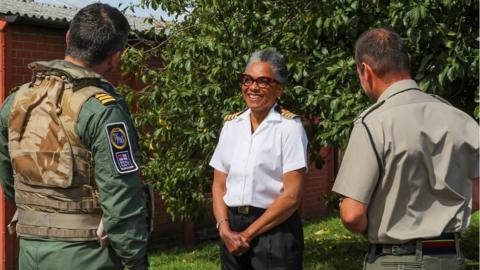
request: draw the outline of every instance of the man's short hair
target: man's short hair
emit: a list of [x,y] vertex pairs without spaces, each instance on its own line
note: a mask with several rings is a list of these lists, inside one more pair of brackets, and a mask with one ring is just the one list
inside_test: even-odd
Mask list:
[[90,66],[94,66],[101,63],[114,53],[123,49],[127,42],[130,26],[124,15],[117,9],[106,4],[98,3],[94,3],[83,8],[76,14],[71,22],[69,29],[69,43],[66,50],[66,54],[83,61]]
[[383,77],[385,74],[406,73],[410,73],[410,58],[408,52],[399,35],[394,31],[384,28],[379,28],[366,31],[359,37],[355,44],[355,60],[358,69],[363,70],[362,62],[364,62],[371,66],[374,71],[379,77]]

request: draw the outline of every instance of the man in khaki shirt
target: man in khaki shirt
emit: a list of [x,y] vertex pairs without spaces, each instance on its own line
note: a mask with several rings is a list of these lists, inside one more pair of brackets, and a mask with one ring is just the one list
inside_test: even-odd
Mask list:
[[459,248],[459,234],[469,225],[471,213],[478,209],[479,143],[479,126],[471,117],[437,97],[424,93],[411,77],[409,55],[398,34],[386,29],[373,29],[364,33],[356,42],[355,53],[358,74],[365,93],[376,103],[360,114],[356,120],[342,164],[334,185],[333,190],[345,197],[340,208],[341,219],[349,230],[366,235],[370,244],[369,251],[364,263],[365,269],[465,269],[463,256]]

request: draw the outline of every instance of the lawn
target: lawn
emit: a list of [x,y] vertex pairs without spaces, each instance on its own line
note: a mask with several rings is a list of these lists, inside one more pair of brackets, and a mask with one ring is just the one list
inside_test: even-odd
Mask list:
[[[304,224],[305,238],[304,269],[308,270],[330,270],[335,269],[348,270],[361,269],[361,265],[364,254],[366,250],[366,241],[361,236],[353,235],[344,229],[338,217],[337,213],[324,218],[309,221]],[[215,241],[198,245],[192,249],[178,248],[166,250],[159,250],[150,254],[150,263],[151,269],[186,270],[201,270],[220,269],[219,264],[219,248]],[[470,227],[462,236],[462,247],[467,259],[468,269],[478,269],[479,265],[478,261],[479,251],[479,213],[477,212],[472,218],[472,223]]]

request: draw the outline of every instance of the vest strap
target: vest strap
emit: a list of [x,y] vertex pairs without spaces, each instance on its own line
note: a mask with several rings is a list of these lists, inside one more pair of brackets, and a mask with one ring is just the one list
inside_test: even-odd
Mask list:
[[52,208],[59,210],[80,212],[82,209],[85,212],[91,212],[96,210],[100,210],[100,207],[95,199],[89,198],[85,198],[78,201],[69,201],[55,200],[44,196],[39,194],[31,193],[25,193],[21,191],[17,191],[15,195],[15,201],[17,205],[27,205],[31,207],[40,206]]
[[67,189],[55,188],[47,188],[36,186],[27,185],[21,182],[21,175],[15,175],[16,178],[14,182],[14,186],[15,190],[24,191],[41,194],[59,197],[70,198],[79,198],[92,196],[93,187],[84,185],[82,188],[71,188]]
[[17,235],[29,237],[44,237],[50,239],[57,239],[63,241],[98,241],[96,234],[96,229],[77,230],[73,229],[62,229],[56,228],[25,225],[17,223],[16,230]]
[[54,228],[59,228],[83,230],[96,230],[100,222],[101,218],[100,214],[84,214],[86,213],[78,214],[52,213],[42,212],[22,209],[18,209],[18,223],[23,225],[27,225],[43,227]]
[[83,145],[76,131],[76,125],[81,108],[88,99],[96,94],[107,92],[99,87],[92,86],[88,86],[83,88],[72,93],[66,94],[63,95],[61,103],[62,103],[62,112],[59,116],[68,137],[73,147],[74,146],[83,146]]

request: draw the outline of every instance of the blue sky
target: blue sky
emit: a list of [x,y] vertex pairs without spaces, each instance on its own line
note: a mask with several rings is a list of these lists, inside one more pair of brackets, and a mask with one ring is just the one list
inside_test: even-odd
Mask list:
[[[121,4],[121,8],[125,7],[132,3],[137,4],[141,1],[139,0],[80,0],[33,0],[36,2],[44,3],[63,6],[63,5],[77,8],[81,8],[91,3],[98,2],[106,3],[112,6],[117,7]],[[151,9],[144,10],[137,8],[133,14],[130,10],[126,13],[141,17],[149,17],[153,15],[157,20],[161,16],[168,21],[168,17],[166,13],[160,10],[155,11]]]

